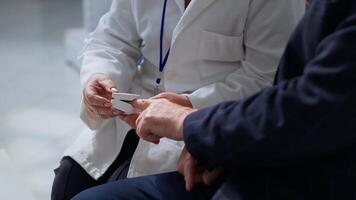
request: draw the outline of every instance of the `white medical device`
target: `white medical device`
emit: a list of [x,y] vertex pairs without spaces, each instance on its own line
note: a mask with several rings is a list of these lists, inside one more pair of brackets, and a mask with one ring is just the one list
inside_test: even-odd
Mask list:
[[134,109],[130,103],[131,102],[134,100],[139,98],[141,96],[136,94],[122,93],[113,93],[112,96],[112,106],[117,109],[125,113],[126,114],[133,114],[138,112],[135,108]]

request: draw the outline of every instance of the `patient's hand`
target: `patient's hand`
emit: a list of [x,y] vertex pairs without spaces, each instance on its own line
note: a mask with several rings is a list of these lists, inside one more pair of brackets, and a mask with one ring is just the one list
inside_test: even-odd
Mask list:
[[165,92],[160,94],[159,94],[151,98],[152,99],[166,99],[172,102],[173,103],[186,107],[190,107],[191,108],[193,107],[188,97],[184,95],[174,93],[170,92]]
[[197,162],[188,151],[187,151],[185,147],[182,152],[179,160],[177,165],[177,169],[184,177],[186,190],[190,192],[193,188],[195,184],[203,183],[207,185],[209,185],[213,184],[222,173],[222,169],[218,168],[212,171],[207,171],[209,170],[202,168],[204,167],[198,167],[198,163]]
[[123,113],[121,114],[119,114],[118,117],[127,124],[134,129],[136,129],[136,121],[139,115],[140,114],[128,114],[130,115]]
[[111,100],[112,96],[112,92],[118,92],[117,87],[110,77],[110,76],[103,74],[94,74],[89,78],[85,84],[83,91],[83,99],[87,109],[92,113],[105,119],[114,117],[122,113],[122,112],[112,108]]
[[[192,108],[192,105],[190,101],[187,96],[169,92],[165,92],[150,98],[147,102],[151,103],[153,99],[154,100],[164,99],[168,100],[173,103],[186,107]],[[122,114],[118,115],[118,117],[125,122],[130,126],[135,129],[136,129],[136,121],[139,115],[137,114],[125,115],[127,114]]]
[[137,127],[136,131],[139,137],[145,140],[155,143],[159,142],[160,138],[165,137],[175,140],[183,140],[183,122],[186,116],[195,111],[193,108],[186,107],[173,103],[166,99],[149,99],[147,100],[137,100],[132,102],[133,107],[143,111],[138,117],[136,121],[136,125]]

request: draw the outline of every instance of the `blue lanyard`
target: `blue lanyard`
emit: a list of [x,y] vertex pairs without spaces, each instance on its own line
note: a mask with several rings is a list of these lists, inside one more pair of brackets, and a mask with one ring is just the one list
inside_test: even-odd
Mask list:
[[163,44],[164,32],[165,18],[166,14],[167,0],[164,0],[164,2],[161,21],[160,40],[160,55],[159,70],[160,76],[156,79],[156,83],[157,87],[161,82],[162,74],[167,62],[170,52],[170,47],[168,50],[166,54],[163,59]]

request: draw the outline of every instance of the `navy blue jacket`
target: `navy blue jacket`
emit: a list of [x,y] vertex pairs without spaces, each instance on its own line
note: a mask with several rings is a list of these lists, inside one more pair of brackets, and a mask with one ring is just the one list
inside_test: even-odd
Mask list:
[[356,0],[313,0],[306,13],[291,38],[279,67],[274,86],[267,88],[255,95],[237,102],[228,102],[196,112],[187,117],[184,123],[184,138],[188,151],[204,165],[211,168],[222,166],[226,171],[227,180],[231,181],[230,189],[235,191],[233,199],[240,195],[246,199],[322,199],[356,199]]

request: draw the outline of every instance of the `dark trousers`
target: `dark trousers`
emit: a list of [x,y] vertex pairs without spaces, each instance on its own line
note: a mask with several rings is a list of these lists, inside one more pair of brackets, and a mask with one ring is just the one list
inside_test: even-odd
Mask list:
[[220,184],[218,183],[212,186],[198,185],[195,186],[193,192],[187,192],[185,189],[184,177],[175,171],[171,173],[168,173],[156,175],[120,180],[113,182],[88,189],[74,197],[73,200],[194,200],[206,200],[210,199],[218,188]]
[[130,162],[133,154],[137,146],[139,139],[133,129],[127,135],[124,141],[122,150],[121,151],[113,163],[105,173],[104,175],[97,180],[93,179],[79,164],[69,157],[64,157],[61,161],[59,168],[55,169],[55,177],[52,188],[51,200],[69,200],[76,195],[81,192],[87,189],[110,182],[126,178]]

